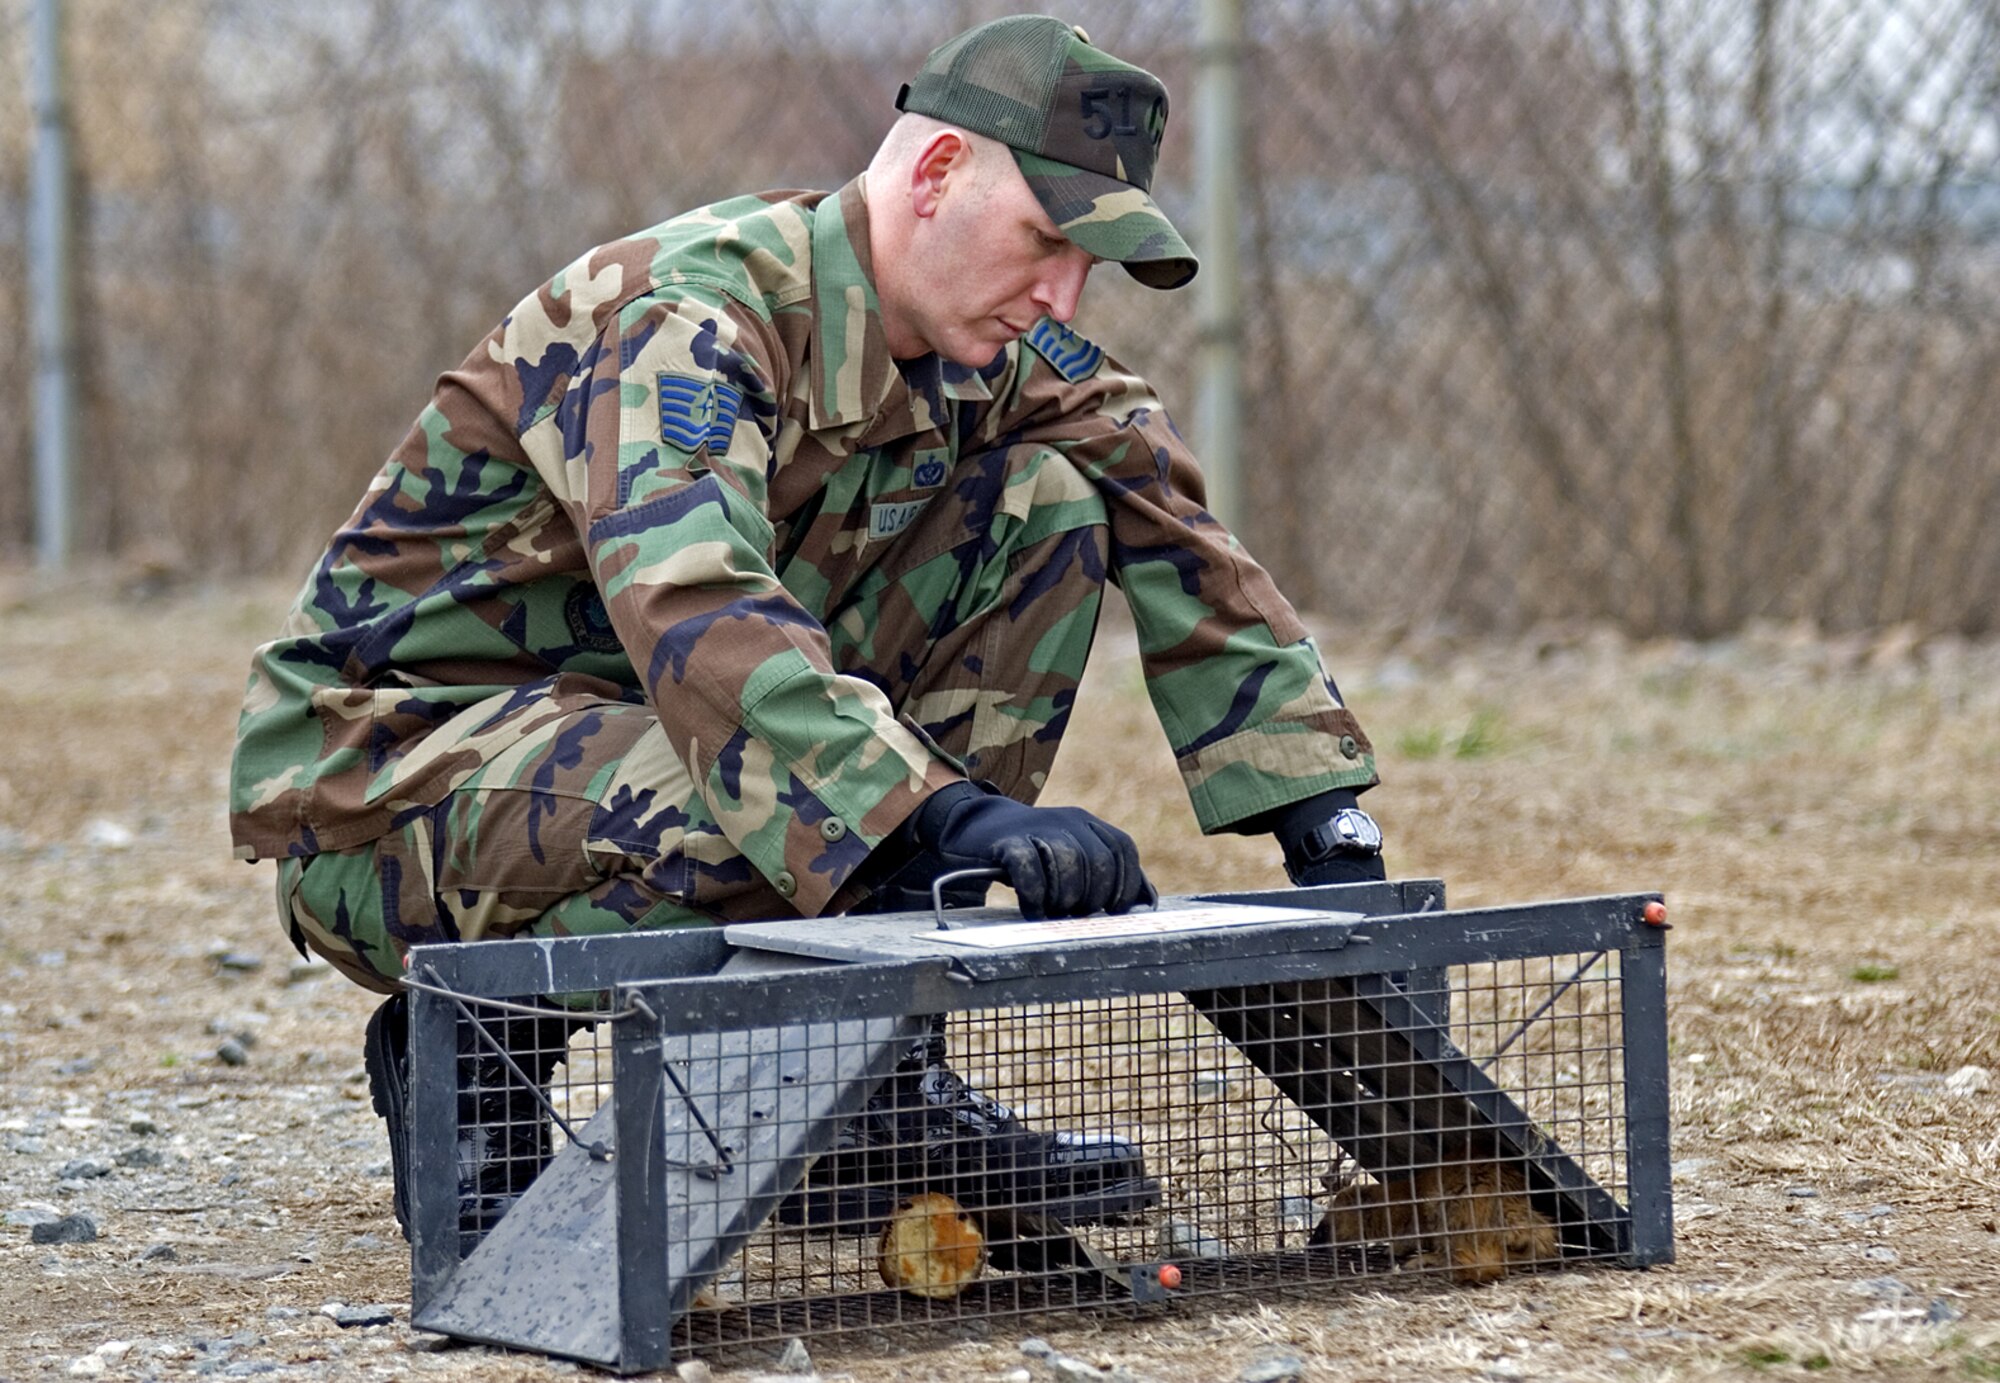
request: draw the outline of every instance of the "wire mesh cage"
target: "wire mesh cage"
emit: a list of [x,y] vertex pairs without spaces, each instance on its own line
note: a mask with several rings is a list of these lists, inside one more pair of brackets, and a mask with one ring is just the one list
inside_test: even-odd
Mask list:
[[1148,919],[1021,925],[985,911],[875,918],[565,942],[431,949],[413,965],[415,1322],[468,1338],[532,1347],[633,1372],[688,1349],[1078,1309],[1168,1310],[1175,1301],[1416,1273],[1469,1283],[1596,1259],[1636,1266],[1669,1258],[1662,948],[1641,896],[1450,913],[1437,886],[1409,883],[1169,902]]

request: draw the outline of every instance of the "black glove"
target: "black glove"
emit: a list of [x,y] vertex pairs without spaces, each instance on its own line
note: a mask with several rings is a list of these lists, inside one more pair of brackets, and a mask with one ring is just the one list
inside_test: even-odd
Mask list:
[[1380,830],[1358,807],[1355,792],[1343,789],[1323,793],[1268,815],[1269,827],[1283,848],[1287,873],[1294,884],[1301,887],[1385,880],[1386,873],[1381,853]]
[[1077,807],[1030,807],[967,782],[949,786],[932,795],[911,818],[910,834],[917,851],[938,861],[938,871],[994,866],[1003,870],[1026,918],[1080,916],[1099,911],[1121,913],[1158,898],[1140,866],[1136,845],[1127,834]]

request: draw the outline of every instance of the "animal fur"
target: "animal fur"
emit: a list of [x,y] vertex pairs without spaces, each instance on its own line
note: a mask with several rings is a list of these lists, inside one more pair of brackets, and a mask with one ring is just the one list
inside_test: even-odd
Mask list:
[[1444,1268],[1459,1282],[1476,1283],[1496,1280],[1512,1268],[1556,1260],[1560,1251],[1554,1224],[1532,1207],[1521,1172],[1495,1162],[1429,1166],[1394,1182],[1356,1182],[1343,1188],[1307,1242],[1318,1245],[1386,1245],[1399,1264],[1410,1269]]

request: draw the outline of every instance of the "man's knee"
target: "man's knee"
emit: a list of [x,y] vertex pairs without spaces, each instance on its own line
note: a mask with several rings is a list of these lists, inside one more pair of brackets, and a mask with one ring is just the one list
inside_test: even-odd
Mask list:
[[375,848],[373,844],[354,850],[327,853],[302,859],[289,858],[278,861],[277,889],[280,917],[295,947],[324,959],[345,977],[375,992],[394,993],[402,976],[402,951],[395,945],[385,925],[380,882],[374,863]]
[[728,868],[733,858],[648,706],[621,703],[581,706],[563,716],[531,718],[531,732],[502,743],[439,805],[404,816],[398,828],[366,846],[279,864],[279,907],[295,943],[324,957],[351,979],[379,992],[393,990],[401,976],[410,946],[519,936],[558,937],[709,924],[719,906],[762,881]]

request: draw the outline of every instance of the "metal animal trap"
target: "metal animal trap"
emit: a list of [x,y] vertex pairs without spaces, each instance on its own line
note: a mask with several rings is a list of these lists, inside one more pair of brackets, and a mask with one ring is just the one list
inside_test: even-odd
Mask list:
[[734,925],[710,931],[421,948],[411,964],[413,1322],[423,1329],[640,1372],[701,1347],[1076,1309],[1164,1309],[1183,1297],[1251,1296],[1395,1273],[1471,1281],[1595,1260],[1637,1267],[1672,1259],[1662,916],[1648,894],[1449,912],[1439,883],[1424,881],[1170,899],[1154,914],[1033,924],[991,909]]

